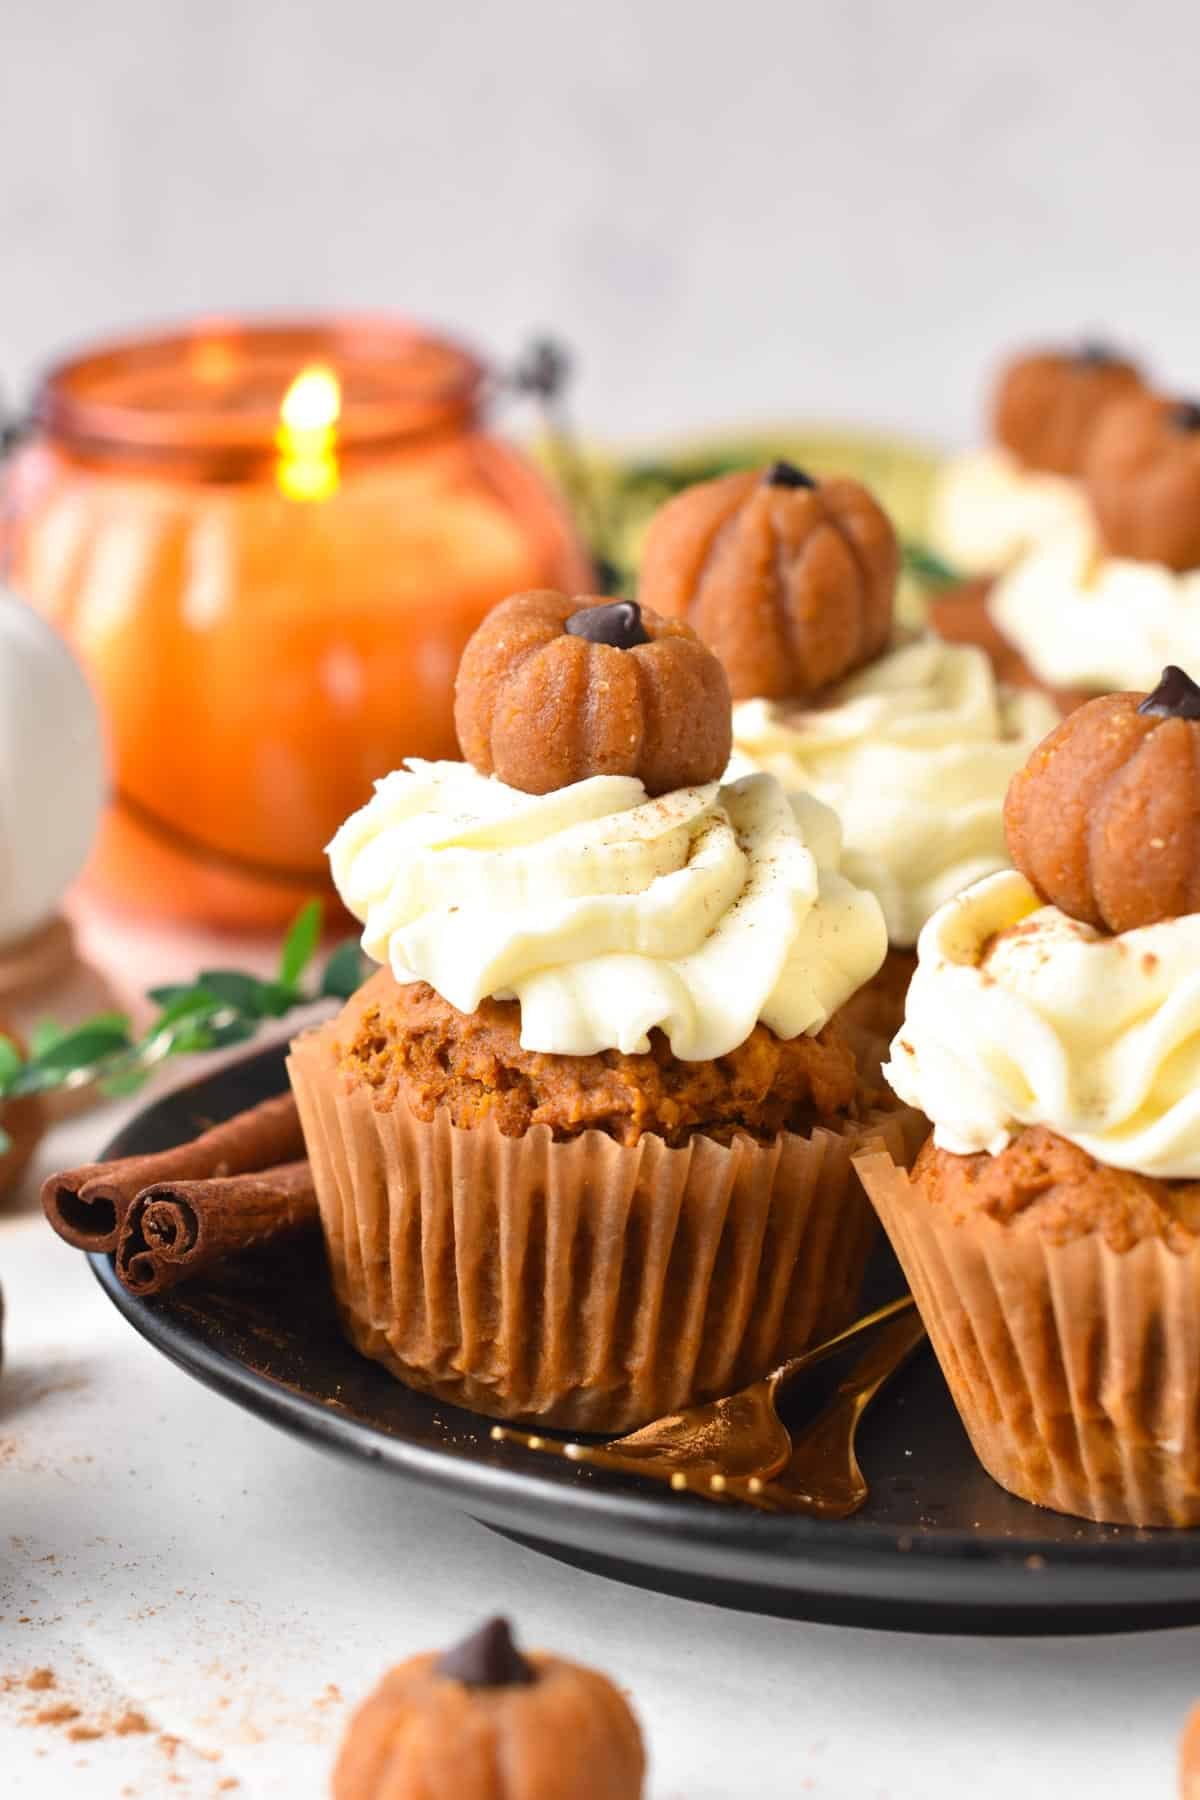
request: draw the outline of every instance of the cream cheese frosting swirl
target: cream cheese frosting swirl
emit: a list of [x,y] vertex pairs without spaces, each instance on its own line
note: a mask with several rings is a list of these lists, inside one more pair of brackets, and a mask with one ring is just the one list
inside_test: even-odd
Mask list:
[[898,1095],[932,1119],[935,1144],[956,1154],[1000,1153],[1024,1125],[1044,1125],[1107,1165],[1161,1178],[1200,1179],[1200,915],[1188,915],[1109,937],[1045,904],[1021,874],[1009,871],[987,878],[940,909],[921,934],[918,966],[908,993],[905,1023],[893,1043],[885,1075]]
[[994,588],[987,604],[995,623],[1047,684],[1106,691],[1153,689],[1165,664],[1200,668],[1200,570],[1179,574],[1163,565],[1109,556],[1100,548],[1090,527],[1060,533],[1029,553]]
[[1088,508],[1081,484],[1060,475],[1028,469],[1003,447],[991,447],[966,452],[949,459],[938,474],[931,502],[929,535],[932,546],[954,567],[969,576],[991,575],[1010,567],[1026,550],[1061,530],[1086,523]]
[[887,653],[829,692],[819,707],[805,708],[760,700],[741,703],[734,713],[735,772],[750,764],[775,774],[789,790],[809,790],[837,812],[845,835],[844,872],[880,899],[892,944],[911,947],[929,916],[954,893],[1008,863],[1001,812],[1008,783],[1038,742],[1059,723],[1058,711],[1046,696],[999,685],[984,651],[926,636]]
[[520,1001],[522,1047],[562,1055],[645,1051],[657,1026],[681,1060],[713,1060],[737,1048],[760,1021],[784,1039],[816,1031],[882,964],[887,938],[878,903],[838,872],[839,830],[828,810],[809,798],[792,805],[778,783],[764,775],[673,792],[651,800],[636,778],[598,776],[540,797],[519,792],[462,764],[413,762],[379,782],[373,799],[345,823],[329,847],[334,880],[345,904],[364,923],[363,948],[405,984],[423,979],[460,1012],[471,1013],[486,996]]

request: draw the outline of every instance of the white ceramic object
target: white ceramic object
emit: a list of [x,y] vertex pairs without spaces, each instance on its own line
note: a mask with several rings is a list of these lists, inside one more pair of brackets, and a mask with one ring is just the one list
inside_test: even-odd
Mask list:
[[99,712],[83,671],[65,642],[32,608],[0,588],[0,949],[41,929],[55,914],[66,890],[82,868],[98,826],[105,789],[105,757]]

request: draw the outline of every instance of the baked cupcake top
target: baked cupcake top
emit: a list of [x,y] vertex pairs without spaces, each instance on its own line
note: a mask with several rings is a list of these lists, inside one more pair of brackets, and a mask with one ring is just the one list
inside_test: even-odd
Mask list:
[[892,632],[898,552],[891,523],[865,488],[847,481],[819,481],[785,463],[768,469],[697,485],[667,503],[651,525],[643,569],[643,591],[688,617],[726,666],[735,698],[733,774],[766,769],[790,791],[812,792],[836,810],[845,831],[845,872],[881,900],[892,945],[909,948],[932,911],[953,892],[1006,862],[1000,816],[1007,780],[1059,716],[1047,698],[1000,688],[982,650],[929,637],[897,643]]
[[936,1146],[959,1154],[1000,1153],[1024,1126],[1044,1125],[1107,1165],[1165,1179],[1200,1179],[1200,912],[1200,838],[1196,795],[1200,785],[1200,692],[1176,671],[1151,696],[1118,695],[1097,699],[1073,714],[1039,750],[1009,791],[1009,843],[1020,869],[988,877],[940,909],[921,934],[905,1019],[884,1072],[896,1092],[932,1119]]
[[1094,434],[1111,406],[1141,389],[1142,374],[1132,361],[1105,345],[1086,343],[1074,348],[1023,352],[1002,366],[990,399],[992,443],[948,460],[935,487],[930,520],[930,540],[952,565],[969,575],[993,574],[1009,567],[1030,548],[1062,530],[1085,527],[1089,510],[1080,482]]
[[[373,799],[345,823],[329,848],[334,879],[345,904],[364,924],[363,947],[403,984],[424,980],[461,1013],[472,1013],[486,997],[520,1001],[523,1048],[567,1055],[644,1051],[656,1027],[682,1060],[711,1060],[735,1049],[760,1021],[782,1038],[817,1032],[884,960],[886,933],[878,903],[839,873],[840,835],[834,815],[814,800],[790,801],[772,777],[757,774],[725,785],[713,780],[652,795],[639,775],[591,773],[546,793],[525,792],[467,764],[413,762],[379,782]],[[615,688],[598,684],[575,703],[595,714]],[[664,743],[677,722],[655,721]],[[699,657],[708,655],[683,625]]]
[[1200,404],[1141,390],[1110,405],[1091,437],[1080,491],[1086,503],[1079,515],[1017,562],[992,592],[988,607],[997,626],[1048,685],[1100,690],[1152,686],[1162,665],[1169,661],[1200,669]]

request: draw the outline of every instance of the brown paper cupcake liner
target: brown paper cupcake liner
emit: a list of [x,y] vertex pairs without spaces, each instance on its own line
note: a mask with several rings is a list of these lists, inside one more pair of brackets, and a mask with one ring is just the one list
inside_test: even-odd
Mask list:
[[901,1161],[912,1147],[911,1115],[892,1113],[803,1137],[784,1133],[768,1147],[740,1137],[728,1148],[700,1136],[676,1150],[651,1134],[627,1148],[597,1130],[557,1143],[544,1125],[509,1139],[491,1122],[457,1129],[443,1110],[424,1123],[402,1101],[379,1110],[367,1085],[345,1081],[332,1060],[326,1028],[303,1035],[293,1046],[289,1067],[311,1159],[338,1307],[352,1343],[411,1386],[480,1413],[580,1430],[620,1433],[694,1401],[731,1392],[851,1319],[877,1224],[852,1168],[852,1154],[876,1139]]
[[1200,1525],[1200,1248],[1175,1253],[1159,1239],[1144,1239],[1128,1251],[1114,1252],[1097,1232],[1058,1244],[980,1214],[959,1219],[932,1205],[886,1151],[875,1149],[856,1158],[857,1170],[903,1267],[961,1418],[981,1463],[1001,1486],[1036,1505],[1102,1522],[1155,1526]]

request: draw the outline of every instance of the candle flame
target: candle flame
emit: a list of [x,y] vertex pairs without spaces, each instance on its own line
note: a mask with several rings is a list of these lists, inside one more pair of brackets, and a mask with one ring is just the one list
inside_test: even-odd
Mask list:
[[279,452],[277,479],[281,492],[290,499],[306,502],[324,499],[336,491],[339,481],[335,427],[341,412],[341,388],[336,374],[327,366],[315,364],[303,369],[293,380],[282,400],[277,445]]
[[335,426],[341,411],[341,388],[337,377],[330,368],[318,364],[306,368],[293,380],[284,397],[280,411],[282,427],[295,434],[323,433]]

